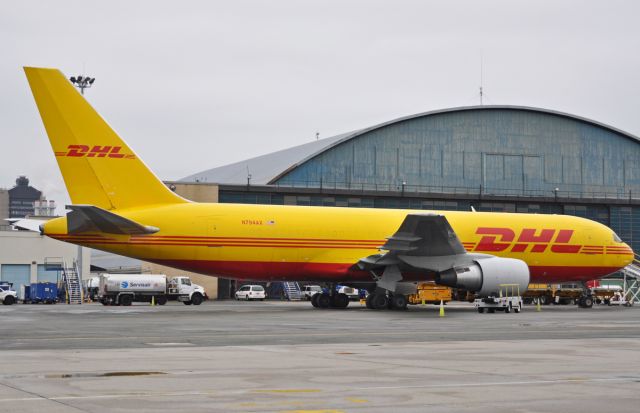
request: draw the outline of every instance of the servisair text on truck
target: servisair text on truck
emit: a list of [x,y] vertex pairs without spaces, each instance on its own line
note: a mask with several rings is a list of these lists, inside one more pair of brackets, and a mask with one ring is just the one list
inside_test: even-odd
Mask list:
[[160,305],[166,304],[167,300],[177,300],[182,302],[186,305],[199,305],[207,297],[204,288],[191,282],[189,277],[182,276],[170,277],[160,274],[101,274],[99,283],[98,300],[104,305],[130,305],[134,302],[154,302]]

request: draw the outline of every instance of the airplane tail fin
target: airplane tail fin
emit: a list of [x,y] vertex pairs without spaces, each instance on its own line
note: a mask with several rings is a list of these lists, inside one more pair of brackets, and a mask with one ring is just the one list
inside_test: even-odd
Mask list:
[[67,188],[73,204],[82,204],[93,205],[106,210],[121,209],[158,204],[167,204],[188,202],[167,188],[100,116],[71,84],[58,69],[24,67],[25,72]]

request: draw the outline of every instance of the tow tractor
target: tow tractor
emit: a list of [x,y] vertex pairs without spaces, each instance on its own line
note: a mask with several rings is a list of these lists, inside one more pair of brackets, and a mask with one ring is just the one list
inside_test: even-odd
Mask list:
[[495,313],[496,310],[503,311],[506,313],[510,313],[512,309],[515,313],[519,313],[522,310],[523,300],[520,294],[519,284],[500,284],[499,287],[498,296],[491,296],[483,298],[476,298],[474,301],[474,305],[477,309],[479,313],[484,313],[486,308],[488,313]]

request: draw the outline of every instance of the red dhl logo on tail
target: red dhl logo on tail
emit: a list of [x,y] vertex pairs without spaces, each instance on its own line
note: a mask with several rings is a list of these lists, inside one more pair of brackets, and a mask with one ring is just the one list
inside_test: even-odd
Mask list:
[[92,147],[85,145],[68,145],[67,151],[63,152],[55,152],[55,156],[66,157],[106,158],[104,157],[120,159],[134,159],[136,155],[120,153],[122,146],[100,146],[96,145]]
[[575,231],[566,229],[557,230],[553,229],[523,229],[516,239],[516,234],[512,229],[506,228],[495,228],[481,227],[476,229],[476,234],[483,235],[475,247],[474,251],[490,252],[508,251],[513,252],[526,252],[541,253],[546,251],[549,246],[551,251],[555,253],[578,253],[583,245],[573,244],[569,244],[574,232]]

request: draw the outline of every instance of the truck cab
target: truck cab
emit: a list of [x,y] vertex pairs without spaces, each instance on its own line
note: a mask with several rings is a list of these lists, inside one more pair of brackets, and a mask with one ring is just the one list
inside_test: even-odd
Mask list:
[[204,288],[198,284],[192,283],[190,278],[185,276],[177,276],[169,279],[167,288],[168,290],[169,296],[175,296],[186,305],[200,305],[205,298],[206,300],[206,294]]
[[0,301],[4,305],[11,305],[17,302],[17,295],[16,291],[12,289],[12,284],[4,282],[0,284]]

